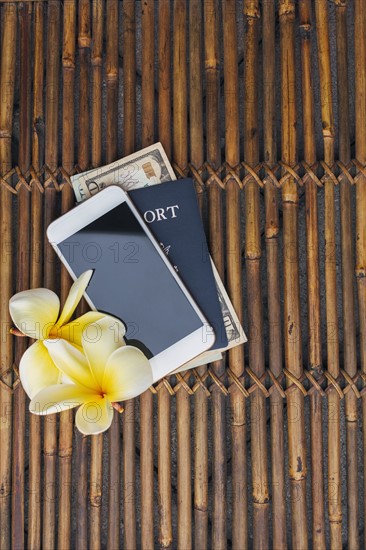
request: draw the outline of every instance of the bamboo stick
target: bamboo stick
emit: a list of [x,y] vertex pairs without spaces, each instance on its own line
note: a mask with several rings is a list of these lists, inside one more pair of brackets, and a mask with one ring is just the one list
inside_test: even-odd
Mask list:
[[158,89],[158,113],[159,139],[165,150],[169,159],[171,156],[171,84],[170,80],[171,76],[170,68],[171,56],[171,44],[170,46],[171,32],[170,15],[171,11],[170,4],[170,0],[159,0],[159,24],[158,47],[159,70]]
[[[162,385],[158,394],[158,488],[159,510],[159,543],[164,548],[171,548],[173,540],[172,515],[171,444],[171,410],[170,395],[166,387]],[[159,138],[169,158],[171,154],[171,135],[170,131],[171,119],[170,63],[171,54],[170,47],[170,34],[171,30],[170,19],[170,0],[160,0],[158,5],[159,15],[158,58],[158,72],[159,76],[158,83],[158,122]]]
[[[221,157],[219,137],[219,52],[218,29],[218,5],[216,0],[209,0],[204,3],[204,50],[206,89],[206,126],[207,160],[214,168],[218,168],[221,162]],[[214,383],[212,392],[213,450],[213,482],[212,545],[218,549],[226,548],[227,537],[226,524],[226,447],[225,410],[225,399],[220,389]],[[223,220],[222,215],[222,197],[221,189],[215,182],[209,186],[209,231],[210,251],[220,276],[224,278]],[[211,365],[215,374],[220,377],[225,375],[225,365],[223,359]]]
[[[75,67],[75,43],[76,21],[76,1],[65,3],[63,14],[63,41],[62,64],[63,85],[62,108],[63,115],[62,134],[62,160],[63,168],[70,173],[74,164],[74,89]],[[58,548],[66,548],[70,546],[71,514],[72,463],[73,435],[73,410],[65,411],[60,415],[58,459],[59,467],[58,522]],[[73,204],[73,195],[72,190],[68,184],[64,184],[62,191],[62,212],[69,210]],[[61,270],[61,303],[65,301],[70,288],[70,276],[62,265]]]
[[[44,104],[42,90],[43,92],[44,74],[44,46],[42,37],[43,33],[44,11],[44,6],[43,2],[35,2],[33,11],[34,17],[33,21],[34,35],[34,57],[33,80],[33,109],[32,116],[33,120],[32,151],[32,164],[36,171],[39,171],[43,163],[44,143]],[[41,261],[31,263],[31,279],[40,280],[41,274]],[[33,192],[38,187],[33,185],[32,190],[32,208],[33,206],[33,200],[37,204],[35,197],[41,197],[40,193]]]
[[148,47],[142,47],[142,111],[144,115],[142,118],[141,139],[143,144],[152,144],[154,141],[154,56],[154,2],[151,0],[145,0],[142,8],[141,25],[143,41]]
[[88,461],[88,437],[78,432],[76,438],[76,450],[77,464],[76,468],[78,477],[77,482],[77,498],[76,521],[76,547],[80,550],[88,549],[88,539],[87,535],[88,531],[87,526],[88,521],[87,506],[87,495],[88,483],[87,479]]
[[[123,58],[124,108],[124,128],[123,155],[126,156],[134,152],[136,141],[136,73],[135,34],[135,3],[130,1],[123,1],[123,45],[124,54]],[[123,463],[124,513],[124,548],[137,548],[136,521],[136,491],[135,438],[135,400],[129,400],[124,403],[125,410],[123,417],[123,438],[124,444],[123,449],[124,459]]]
[[[102,0],[95,0],[92,5],[92,49],[91,54],[92,76],[92,145],[91,162],[93,167],[100,166],[102,159],[102,134],[101,130],[102,124],[102,65],[103,43],[103,4]],[[102,487],[102,471],[103,434],[91,437],[90,481],[89,497],[90,507],[89,540],[89,545],[92,550],[100,550],[101,546],[101,533]]]
[[[118,88],[118,0],[108,0],[106,4],[106,32],[107,36],[106,45],[106,67],[107,99],[106,158],[108,164],[117,158],[117,153]],[[114,411],[114,418],[109,433],[109,489],[108,508],[109,512],[108,523],[108,547],[119,548],[120,532],[120,424],[118,412]]]
[[[16,428],[14,432],[12,454],[13,458],[12,485],[12,547],[16,549],[23,549],[25,544],[24,514],[25,494],[25,460],[24,456],[25,444],[25,406],[26,396],[22,387],[19,383],[14,393],[13,408],[13,421]],[[30,29],[32,6],[22,4],[18,6],[19,22],[20,92],[19,125],[19,155],[18,164],[23,174],[30,167],[30,139],[31,135],[30,126],[31,103],[30,54]],[[18,219],[22,220],[17,233],[17,281],[16,286],[18,292],[29,288],[30,262],[29,252],[30,194],[26,188],[22,187],[18,192]],[[17,338],[15,360],[18,366],[20,360],[27,347],[27,339]]]
[[[208,545],[208,411],[208,400],[204,389],[200,387],[195,393],[194,400],[194,523],[194,547],[205,549]],[[190,162],[198,170],[204,162],[203,139],[203,116],[202,93],[202,17],[203,13],[202,4],[199,0],[194,0],[189,3],[189,98]],[[202,214],[204,194],[197,184],[198,198]],[[197,369],[200,376],[205,374],[207,367],[203,366]]]
[[[325,217],[326,222],[325,233],[326,242],[329,248],[326,252],[327,323],[329,328],[328,346],[329,370],[337,377],[339,370],[339,362],[338,355],[339,351],[337,307],[336,300],[336,267],[333,255],[333,251],[335,247],[335,214],[333,201],[334,197],[333,182],[327,181],[325,185],[325,198],[326,202]],[[328,39],[328,21],[327,4],[319,3],[316,10],[319,31],[318,35],[320,63],[320,73],[322,85],[327,92],[322,94],[323,132],[325,145],[324,146],[325,162],[331,166],[334,160],[333,139],[334,134],[331,95],[330,57]],[[341,491],[340,490],[340,479],[336,479],[339,486],[334,488],[334,477],[339,478],[339,458],[335,456],[334,464],[329,464],[332,469],[329,479],[330,484],[336,497],[338,510],[335,527],[338,533],[333,533],[334,544],[339,546],[341,533],[339,525]],[[351,430],[347,429],[348,453],[357,456],[357,443],[353,436],[349,438]],[[338,425],[339,411],[334,414],[334,409],[338,404],[338,397],[332,396],[329,403],[329,412],[331,419],[335,417]],[[338,454],[339,442],[334,440],[334,436],[340,437],[339,428],[333,436],[329,435],[329,439]],[[349,485],[357,489],[357,477],[353,472],[349,472]],[[356,532],[357,528],[355,524],[351,531]],[[320,34],[320,26],[322,26],[322,31]],[[350,402],[349,397],[345,400]],[[351,523],[355,523],[352,518]],[[334,457],[333,449],[331,449]]]
[[[365,10],[366,5],[364,0],[356,0],[355,5],[355,50],[357,54],[355,58],[356,89],[355,93],[356,100],[356,159],[364,166],[366,162],[366,139],[363,133],[362,126],[366,120],[366,86],[365,75],[362,68],[366,61],[366,40],[365,33],[366,29]],[[358,296],[359,317],[360,325],[360,347],[361,367],[363,372],[366,372],[366,294],[365,290],[366,284],[366,233],[364,219],[366,200],[366,179],[363,175],[358,182],[356,188],[356,231],[357,235],[356,244],[356,272]]]
[[[259,188],[255,180],[249,180],[245,187],[246,244],[245,249],[247,284],[248,292],[247,296],[249,329],[249,366],[256,376],[261,377],[265,370],[264,360],[263,323],[260,271],[261,247],[260,224],[260,199]],[[265,397],[260,389],[256,388],[250,397],[251,415],[252,480],[253,488],[253,548],[266,548],[268,544],[268,511],[269,505],[266,438],[266,410]],[[257,164],[259,159],[258,122],[258,89],[257,74],[259,13],[259,1],[244,1],[244,14],[246,26],[245,44],[244,111],[244,160],[254,168]]]
[[[45,161],[48,167],[52,172],[58,168],[58,118],[59,108],[58,104],[59,94],[59,60],[60,38],[60,6],[59,2],[52,0],[47,5],[48,32],[47,39],[46,85],[46,123],[45,146]],[[55,537],[56,477],[57,431],[57,418],[55,414],[44,418],[44,485],[47,489],[43,496],[43,521],[42,546],[51,550],[55,545]],[[45,287],[52,289],[56,288],[55,271],[55,255],[45,236],[45,248],[44,283]],[[49,186],[45,191],[45,228],[55,218],[56,190]]]
[[135,151],[136,143],[136,50],[136,31],[135,2],[132,0],[124,0],[123,3],[123,73],[124,104],[123,109],[124,115],[123,119],[124,131],[123,152],[124,156],[131,154]]
[[[28,170],[30,163],[30,155],[31,149],[30,144],[31,139],[30,127],[31,103],[30,52],[30,33],[32,9],[32,5],[26,5],[22,4],[18,7],[19,19],[19,38],[20,46],[19,50],[20,64],[20,96],[19,131],[19,166],[22,172]],[[27,220],[25,223],[24,234],[18,237],[18,248],[19,258],[23,258],[24,272],[18,273],[19,289],[23,290],[29,287],[29,245],[28,238],[29,206],[29,192],[25,189],[26,193],[21,193],[19,203],[23,203],[24,211],[20,210]],[[23,228],[19,228],[20,232]],[[24,280],[21,279],[23,275]],[[22,237],[24,237],[24,243]]]
[[[310,370],[320,373],[322,368],[320,321],[319,256],[318,229],[317,194],[316,184],[309,177],[305,177],[306,219],[307,242],[308,318],[309,344],[309,364]],[[323,461],[322,427],[323,427],[321,397],[317,390],[310,395],[311,458],[312,484],[312,542],[315,548],[325,548],[324,486],[323,471],[319,466]],[[311,3],[307,0],[300,4],[300,19],[302,63],[303,117],[304,139],[304,159],[311,166],[315,163],[316,159],[313,100],[312,93],[311,50]],[[324,32],[325,40],[329,39],[320,24],[316,27]],[[320,56],[320,45],[323,41],[323,36],[318,43]]]
[[[299,284],[298,246],[298,195],[296,183],[293,178],[289,176],[282,188],[283,219],[284,273],[284,335],[286,368],[299,379],[303,371],[302,362]],[[289,474],[291,486],[292,526],[292,546],[306,550],[308,546],[306,498],[306,455],[304,413],[304,398],[299,388],[293,386],[287,397],[288,415],[289,457]],[[295,4],[292,0],[280,0],[279,11],[280,31],[281,78],[282,160],[289,165],[294,165],[296,161],[296,115],[295,60],[294,51],[295,47],[294,34]],[[292,385],[290,380],[287,385]]]
[[173,540],[171,502],[172,498],[171,491],[171,439],[170,428],[171,420],[170,397],[168,390],[164,387],[159,390],[158,397],[158,483],[159,505],[159,543],[162,548],[171,548]]
[[[331,548],[342,548],[342,511],[341,502],[342,496],[341,481],[340,436],[340,409],[339,396],[333,388],[328,395],[328,458],[328,480],[330,535]],[[326,221],[325,236],[326,241],[333,244],[329,255],[326,248],[326,288],[327,310],[327,324],[330,329],[327,341],[328,361],[328,371],[336,379],[339,374],[339,356],[338,323],[336,300],[336,266],[332,257],[335,246],[334,208],[333,201],[334,190],[332,182],[326,182],[325,195],[326,204],[325,217]],[[320,63],[321,89],[324,85],[322,101],[322,117],[326,124],[323,123],[324,140],[330,143],[324,145],[325,162],[332,165],[334,158],[333,134],[334,136],[331,90],[330,58],[328,38],[328,20],[327,5],[322,2],[317,7],[319,54],[323,57]],[[349,285],[351,273],[349,267],[351,245],[349,229],[350,225],[350,206],[348,200],[349,192],[342,182],[341,187],[341,195],[345,200],[341,200],[342,261],[344,310],[344,336],[346,365],[349,364],[352,370],[352,357],[347,353],[346,348],[349,341],[349,331],[354,325],[354,319],[353,310],[350,317],[347,312],[349,302],[353,303],[352,289]],[[348,97],[347,82],[339,92],[339,101],[341,116],[348,118]],[[357,444],[351,429],[347,428],[347,450],[350,455],[357,455]],[[354,467],[350,465],[348,472],[349,491],[357,490],[357,468],[353,471]],[[350,394],[346,399],[346,409],[358,407]],[[350,518],[351,532],[356,533],[357,529],[357,511],[356,518]],[[347,60],[337,56],[338,71],[342,74],[342,67]],[[345,126],[340,123],[340,134],[348,130],[348,121]],[[339,22],[337,22],[337,41],[339,44]],[[351,500],[350,514],[355,511]],[[348,227],[344,226],[347,220],[349,223]],[[348,250],[344,250],[345,242]],[[339,11],[336,18],[339,19]]]
[[181,169],[185,169],[187,164],[188,156],[188,146],[186,138],[187,126],[187,105],[185,99],[185,94],[187,86],[187,80],[185,60],[186,36],[186,2],[183,0],[174,0],[173,9],[173,26],[174,30],[173,43],[173,111],[174,115],[173,122],[173,159],[182,162]]
[[[75,58],[76,14],[76,0],[68,1],[64,6],[63,17],[63,40],[62,63],[63,89],[63,94],[62,98],[63,104],[62,146],[62,159],[63,167],[67,172],[71,172],[74,166],[74,122],[75,118],[74,105]],[[71,187],[64,185],[62,193],[63,197],[68,195],[71,197],[72,193],[67,191]]]
[[[154,466],[153,443],[153,395],[149,389],[140,398],[140,464],[141,486],[141,548],[147,550],[154,546]],[[153,133],[154,88],[152,84],[154,75],[153,66],[154,52],[149,54],[143,50],[154,50],[154,33],[146,28],[154,21],[153,2],[149,0],[142,5],[142,27],[146,32],[145,36],[143,31],[142,80],[142,98],[143,120],[141,131],[142,141],[142,147],[150,145]]]
[[[58,108],[59,88],[59,71],[60,15],[60,3],[55,0],[50,0],[47,5],[48,31],[47,49],[46,72],[46,128],[45,153],[45,161],[50,170],[56,170],[58,166],[58,152],[56,146],[58,142],[58,116],[59,112]],[[54,265],[50,270],[46,270],[45,275],[52,274]],[[54,195],[53,191],[49,196]]]
[[[107,0],[106,5],[106,71],[107,93],[107,103],[106,154],[107,164],[116,159],[117,155],[118,86],[118,0]],[[118,548],[120,537],[120,421],[118,413],[114,410],[114,418],[109,433],[109,465],[108,534],[107,543],[109,547]]]
[[[357,368],[355,314],[353,288],[353,256],[351,198],[351,189],[347,178],[342,178],[340,182],[341,236],[342,276],[343,324],[344,335],[343,339],[344,361],[346,369],[350,368],[350,372],[355,372]],[[340,438],[340,399],[336,390],[332,389],[329,393],[329,411],[333,411],[332,424],[329,420],[328,435],[328,486],[329,502],[328,506],[330,526],[330,544],[333,549],[342,548],[342,500]],[[348,106],[349,93],[347,63],[348,65],[347,38],[347,7],[345,3],[336,3],[336,29],[337,61],[338,97],[339,159],[347,166],[351,159],[350,142],[349,104]],[[339,375],[339,361],[328,365],[328,371],[336,379]],[[358,475],[351,472],[351,466],[347,471],[350,495],[355,484],[353,480]],[[350,531],[355,532],[357,525],[351,527]],[[353,397],[346,397],[346,401],[351,402]],[[357,523],[357,517],[348,520]]]
[[[73,410],[61,414],[59,422],[59,444],[58,453],[59,473],[58,512],[58,547],[63,548],[67,548],[70,543],[71,502],[72,480],[72,463],[73,441],[72,442],[74,422]],[[64,542],[67,546],[61,546]]]
[[97,436],[93,436],[91,443],[90,477],[90,485],[89,494],[90,504],[89,545],[92,550],[99,550],[101,547],[101,517],[102,497],[103,455],[103,435],[101,434]]
[[[43,164],[44,134],[43,89],[44,71],[43,28],[44,6],[42,2],[36,2],[34,6],[34,59],[33,82],[32,145],[32,164],[37,173]],[[29,493],[28,508],[28,550],[40,549],[41,543],[41,432],[42,426],[41,417],[34,415],[30,415],[29,424],[29,474],[28,489]],[[30,288],[38,288],[42,286],[43,273],[42,268],[43,248],[42,244],[43,236],[42,228],[43,212],[43,195],[37,186],[33,184],[31,195],[31,257]]]
[[108,547],[115,548],[119,548],[120,530],[120,446],[120,422],[119,413],[115,411],[111,427],[109,431],[109,484],[108,507],[108,524],[107,541]]
[[[186,29],[187,13],[187,4],[185,0],[175,0],[173,6],[174,21],[173,56],[173,159],[182,171],[186,169],[188,160],[187,93]],[[177,548],[183,550],[192,548],[191,482],[191,450],[190,427],[190,405],[189,396],[185,389],[181,387],[176,394],[177,418],[177,485],[178,517]]]
[[[0,388],[0,409],[2,428],[0,432],[0,448],[1,452],[0,469],[0,485],[1,489],[0,510],[0,548],[10,548],[11,523],[10,518],[11,494],[11,474],[12,410],[13,401],[11,392],[13,380],[12,370],[13,358],[13,340],[6,327],[10,327],[10,320],[8,308],[8,302],[13,292],[12,251],[12,196],[5,187],[1,186],[0,193],[1,248],[0,255],[2,269],[0,273],[1,298],[0,303],[0,312],[4,330],[0,349],[1,379],[3,383]],[[11,142],[15,70],[17,19],[16,7],[13,2],[2,6],[1,12],[3,23],[3,31],[1,45],[1,68],[0,91],[1,108],[0,113],[0,174],[4,173],[11,168]]]
[[91,54],[92,76],[92,143],[91,162],[93,167],[97,167],[101,165],[102,149],[102,135],[101,131],[102,123],[102,66],[103,44],[103,0],[94,0],[92,4],[92,49]]
[[106,152],[106,159],[108,164],[117,158],[118,145],[117,140],[118,102],[118,21],[118,0],[107,0],[106,5],[106,66],[105,71],[107,86],[107,104],[106,117],[107,121],[106,136],[107,145]]
[[[232,384],[230,396],[232,449],[231,453],[232,461],[232,545],[233,549],[246,548],[248,543],[247,506],[246,443],[246,403],[245,396]],[[237,18],[235,1],[231,0],[223,4],[224,56],[225,133],[225,159],[230,166],[234,167],[240,163],[239,142],[240,138],[239,127],[239,92],[237,48],[238,50],[236,24]],[[235,309],[242,323],[242,296],[241,273],[241,246],[240,201],[241,195],[239,187],[233,178],[226,182],[226,195],[227,277],[228,291]],[[244,373],[244,348],[240,346],[229,351],[229,367],[239,379]]]
[[80,70],[79,87],[79,119],[78,162],[81,170],[86,170],[89,166],[90,159],[89,150],[89,132],[90,128],[89,119],[89,69],[91,41],[90,17],[91,17],[89,0],[79,0],[78,5],[78,22],[79,26],[78,31],[78,45]]
[[202,75],[202,3],[197,0],[192,0],[189,4],[189,77],[190,86],[189,89],[190,94],[189,109],[189,117],[190,123],[189,127],[190,135],[190,160],[196,169],[200,168],[204,161],[203,134]]
[[141,547],[147,550],[153,539],[153,489],[154,485],[153,456],[153,420],[152,416],[153,408],[153,397],[149,389],[140,398],[140,447],[141,491]]
[[[366,163],[366,140],[362,129],[366,121],[366,83],[364,69],[366,62],[366,26],[365,13],[366,3],[360,0],[356,0],[354,4],[355,76],[355,104],[356,116],[355,139],[355,156],[358,162],[364,167]],[[366,205],[366,177],[360,173],[356,185],[356,258],[355,273],[357,284],[358,310],[359,320],[359,341],[360,365],[362,372],[366,373],[366,232],[365,217]],[[357,491],[351,494],[352,487],[348,489],[349,505],[353,504],[354,517],[350,518],[349,525],[350,536],[356,549],[358,541],[356,530],[358,526]],[[355,418],[352,418],[352,411],[349,409],[347,419],[353,435],[352,443],[357,446],[357,410],[355,406]],[[364,448],[366,444],[366,402],[363,396],[362,403]],[[357,489],[357,455],[355,452],[348,467],[353,469],[355,480],[354,484]],[[347,370],[352,377],[357,373]],[[366,509],[366,498],[364,494],[364,509]],[[364,465],[366,460],[364,455]]]
[[[266,214],[265,233],[267,264],[268,305],[269,341],[269,367],[275,377],[280,376],[282,371],[282,333],[280,320],[281,316],[279,272],[279,245],[278,241],[279,231],[278,195],[271,178],[266,178],[265,183],[265,210]],[[276,389],[270,396],[271,441],[272,495],[272,513],[273,547],[279,550],[287,548],[284,465],[285,461],[284,452],[284,439],[283,426],[284,422],[283,405],[283,399],[280,393]],[[276,111],[275,48],[275,3],[268,2],[262,12],[263,68],[263,96],[264,159],[271,169],[277,159],[275,109]]]

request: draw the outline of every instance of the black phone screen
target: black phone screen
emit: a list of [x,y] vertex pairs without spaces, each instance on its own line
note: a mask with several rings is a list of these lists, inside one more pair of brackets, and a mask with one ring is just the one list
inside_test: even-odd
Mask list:
[[86,292],[97,309],[115,316],[123,321],[127,329],[126,339],[143,350],[150,358],[158,354],[202,326],[202,322],[184,294],[165,263],[125,201],[57,245],[76,276],[91,268],[95,271]]

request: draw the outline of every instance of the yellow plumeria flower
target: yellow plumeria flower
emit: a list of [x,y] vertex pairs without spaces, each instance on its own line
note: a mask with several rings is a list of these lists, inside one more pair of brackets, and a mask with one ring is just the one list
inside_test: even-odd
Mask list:
[[121,324],[121,329],[117,334],[109,329],[110,319],[103,319],[96,324],[100,333],[90,338],[88,331],[84,331],[82,337],[83,352],[64,340],[45,340],[44,344],[53,360],[68,381],[68,383],[52,385],[41,390],[30,402],[29,409],[32,413],[42,415],[51,414],[79,406],[75,419],[76,425],[80,432],[86,435],[100,434],[110,427],[113,417],[113,406],[118,402],[133,398],[137,396],[149,388],[153,381],[152,369],[150,363],[143,353],[137,348],[126,345],[123,339],[124,331]]
[[[81,348],[81,342],[82,332],[85,327],[106,317],[105,313],[91,311],[73,321],[69,322],[91,278],[93,271],[88,269],[73,283],[60,315],[60,302],[58,296],[50,290],[45,288],[40,288],[23,291],[16,294],[11,298],[9,305],[10,315],[18,330],[12,330],[12,334],[27,336],[38,341],[29,347],[22,357],[19,366],[20,378],[24,389],[31,399],[44,387],[61,382],[61,373],[54,363],[43,340],[62,338]],[[121,325],[120,321],[108,316],[112,324]]]

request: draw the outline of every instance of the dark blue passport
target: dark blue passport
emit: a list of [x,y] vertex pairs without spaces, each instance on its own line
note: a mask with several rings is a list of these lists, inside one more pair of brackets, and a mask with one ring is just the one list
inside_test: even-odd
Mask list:
[[163,183],[130,191],[128,194],[153,234],[158,241],[204,315],[214,330],[216,337],[215,343],[211,349],[219,349],[227,346],[228,342],[209,254],[205,233],[202,222],[193,181],[189,178],[175,181]]

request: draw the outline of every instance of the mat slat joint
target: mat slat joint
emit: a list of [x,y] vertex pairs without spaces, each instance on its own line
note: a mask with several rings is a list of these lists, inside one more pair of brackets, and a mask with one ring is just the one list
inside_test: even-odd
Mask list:
[[[325,182],[329,179],[336,185],[345,179],[352,185],[357,183],[361,178],[364,182],[366,178],[366,168],[357,159],[353,159],[347,166],[338,160],[331,167],[321,160],[311,166],[304,161],[292,166],[281,161],[271,167],[263,161],[253,168],[244,161],[234,167],[225,162],[217,169],[207,162],[198,168],[189,163],[184,170],[174,163],[173,165],[178,178],[192,177],[202,190],[207,188],[214,184],[225,190],[229,181],[235,181],[240,189],[243,189],[248,182],[255,181],[262,189],[269,180],[276,188],[281,189],[289,179],[295,181],[299,186],[303,186],[310,179],[319,187],[323,187]],[[81,172],[81,168],[77,164],[69,173],[61,166],[53,172],[46,164],[37,172],[32,165],[25,173],[17,165],[0,177],[0,184],[12,194],[16,194],[22,186],[30,192],[35,185],[42,193],[47,188],[53,188],[60,192],[64,185],[71,185],[71,176]]]

